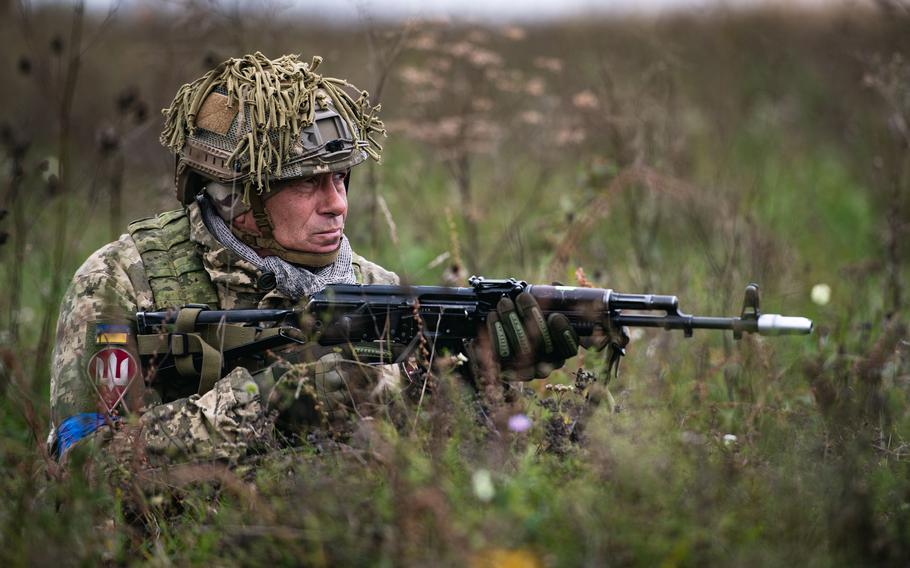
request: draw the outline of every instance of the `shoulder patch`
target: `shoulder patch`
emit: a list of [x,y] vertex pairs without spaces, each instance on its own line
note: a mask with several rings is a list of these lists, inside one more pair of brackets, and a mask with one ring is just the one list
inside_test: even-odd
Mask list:
[[86,370],[90,380],[94,381],[97,385],[101,396],[108,409],[114,409],[123,398],[132,380],[138,374],[139,366],[134,355],[122,347],[107,347],[98,351],[89,359]]
[[223,136],[227,134],[238,112],[238,108],[230,107],[228,96],[215,92],[211,92],[203,103],[197,114],[195,123],[196,127],[204,129],[219,134]]
[[127,344],[129,339],[130,331],[130,326],[126,325],[100,324],[96,324],[96,344]]

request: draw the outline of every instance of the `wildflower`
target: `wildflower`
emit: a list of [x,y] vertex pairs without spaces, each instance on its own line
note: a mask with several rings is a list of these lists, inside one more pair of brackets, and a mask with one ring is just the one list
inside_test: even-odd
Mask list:
[[811,291],[811,298],[814,303],[818,305],[823,306],[829,303],[831,294],[831,289],[829,285],[823,283],[814,285]]
[[556,73],[561,71],[563,66],[562,62],[560,59],[552,57],[539,57],[534,60],[534,65],[539,68],[545,70]]
[[583,90],[573,96],[572,102],[575,107],[582,110],[595,110],[598,106],[598,100],[595,94],[589,90]]
[[487,112],[493,109],[494,104],[490,99],[486,98],[479,97],[473,99],[471,104],[473,108],[479,112]]
[[585,138],[584,130],[568,127],[558,131],[556,135],[556,144],[559,146],[570,144],[575,144],[583,142]]
[[485,469],[480,469],[475,471],[472,477],[472,483],[475,496],[480,500],[484,502],[489,502],[495,496],[495,488],[493,484],[492,477],[489,471]]
[[59,55],[63,52],[64,46],[63,38],[59,35],[55,35],[51,40],[49,45],[50,45],[51,50],[54,55]]
[[490,50],[476,49],[471,51],[468,55],[470,62],[475,66],[480,67],[500,65],[502,62],[502,58],[496,53]]
[[436,48],[437,44],[435,36],[426,33],[419,36],[411,43],[411,47],[417,50],[428,51]]
[[536,125],[541,123],[543,119],[543,115],[539,112],[531,110],[520,113],[519,118],[520,121],[530,125]]
[[25,56],[21,56],[18,62],[18,70],[22,75],[26,76],[30,74],[32,69],[32,64],[30,60]]
[[502,34],[508,39],[515,41],[519,41],[525,39],[526,35],[527,35],[524,29],[516,26],[509,26],[502,30]]
[[538,568],[543,566],[542,562],[530,551],[525,549],[489,549],[478,553],[469,564],[470,568],[494,567],[511,568]]
[[508,428],[510,431],[518,433],[525,432],[531,428],[532,422],[528,416],[524,414],[517,414],[511,416],[508,421]]
[[529,79],[525,87],[525,89],[528,94],[532,96],[539,96],[544,93],[545,87],[543,80],[537,77]]
[[464,57],[469,55],[475,50],[475,46],[469,42],[462,41],[450,46],[446,51],[451,55],[457,57]]
[[418,86],[425,85],[432,83],[432,78],[431,73],[412,66],[407,66],[402,69],[399,74],[403,81],[412,85]]
[[737,441],[737,436],[736,436],[732,434],[725,434],[723,437],[723,442],[725,446],[729,446],[734,445]]

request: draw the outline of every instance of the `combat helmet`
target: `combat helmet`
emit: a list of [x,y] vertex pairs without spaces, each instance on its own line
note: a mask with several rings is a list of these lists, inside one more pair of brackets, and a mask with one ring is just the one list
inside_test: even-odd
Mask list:
[[234,234],[249,246],[273,251],[286,260],[315,266],[328,263],[335,259],[286,249],[274,239],[272,222],[264,206],[265,200],[272,195],[272,182],[347,170],[370,157],[378,162],[382,148],[376,139],[386,134],[378,115],[379,106],[370,106],[367,91],[359,91],[346,81],[316,74],[322,59],[316,56],[309,63],[300,61],[298,55],[286,55],[272,60],[257,52],[251,55],[226,60],[198,79],[181,87],[169,108],[163,110],[166,125],[159,140],[176,154],[175,184],[178,199],[186,206],[204,191],[228,225],[233,217],[251,209],[261,235],[248,234],[231,225]]

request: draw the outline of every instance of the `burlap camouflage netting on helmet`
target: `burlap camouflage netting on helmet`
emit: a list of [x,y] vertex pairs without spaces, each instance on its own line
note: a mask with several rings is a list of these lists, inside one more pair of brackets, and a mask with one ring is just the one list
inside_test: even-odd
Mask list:
[[[227,105],[240,111],[230,131],[235,137],[225,136],[235,146],[227,164],[234,167],[242,163],[246,176],[244,187],[244,200],[248,199],[250,187],[255,186],[260,194],[268,188],[269,176],[280,176],[291,149],[303,129],[314,123],[316,112],[332,106],[351,131],[355,148],[361,148],[377,162],[382,148],[376,138],[386,134],[383,123],[376,115],[380,107],[370,105],[367,91],[360,91],[356,100],[348,91],[357,89],[345,80],[321,76],[315,72],[322,60],[318,55],[309,63],[301,62],[297,55],[287,55],[271,60],[257,52],[251,55],[226,60],[198,79],[180,88],[169,108],[163,110],[165,126],[160,138],[162,144],[180,154],[189,137],[197,136],[197,115],[211,93],[220,93],[227,96]],[[247,135],[238,135],[237,123],[250,123]]]

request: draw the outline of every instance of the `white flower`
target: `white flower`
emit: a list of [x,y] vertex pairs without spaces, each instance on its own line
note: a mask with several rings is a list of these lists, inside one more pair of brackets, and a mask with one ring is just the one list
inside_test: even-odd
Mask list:
[[725,446],[729,446],[735,444],[737,441],[737,436],[736,436],[732,434],[725,434],[723,437],[723,442]]
[[811,298],[814,303],[818,305],[823,306],[829,303],[831,294],[831,289],[829,285],[823,283],[814,285],[811,291]]
[[474,492],[479,501],[488,502],[495,496],[495,489],[490,472],[485,469],[479,469],[472,475],[472,483]]

